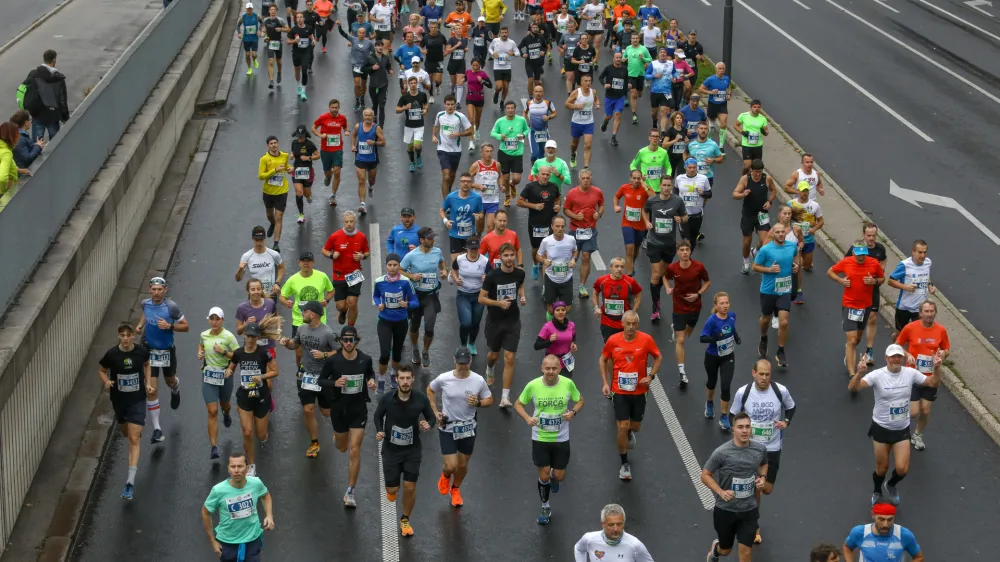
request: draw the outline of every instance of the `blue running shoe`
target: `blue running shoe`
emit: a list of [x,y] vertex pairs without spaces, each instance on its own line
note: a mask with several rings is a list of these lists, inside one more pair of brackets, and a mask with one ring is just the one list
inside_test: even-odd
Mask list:
[[726,432],[731,432],[731,426],[728,414],[722,413],[720,415],[720,420],[719,424],[721,429]]
[[132,500],[134,496],[134,485],[128,482],[125,486],[121,495],[122,498],[128,500]]
[[550,522],[551,516],[551,508],[547,507],[543,507],[537,519],[538,524],[546,525]]
[[705,406],[704,416],[709,419],[714,419],[714,402],[706,402],[706,408]]
[[541,269],[539,264],[534,264],[532,267],[532,279],[534,280],[538,280],[540,275],[540,269]]

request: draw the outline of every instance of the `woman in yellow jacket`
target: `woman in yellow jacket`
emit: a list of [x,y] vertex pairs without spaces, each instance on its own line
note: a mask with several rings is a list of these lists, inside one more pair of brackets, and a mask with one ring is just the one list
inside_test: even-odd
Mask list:
[[280,151],[278,138],[270,135],[267,139],[268,150],[260,159],[258,173],[258,178],[263,181],[263,200],[269,225],[266,236],[274,236],[273,250],[279,251],[283,215],[286,207],[287,197],[289,189],[288,176],[292,169],[289,153]]
[[20,135],[17,125],[11,122],[5,122],[0,125],[0,195],[4,194],[18,182],[18,169],[13,157],[13,149],[16,145],[19,139]]

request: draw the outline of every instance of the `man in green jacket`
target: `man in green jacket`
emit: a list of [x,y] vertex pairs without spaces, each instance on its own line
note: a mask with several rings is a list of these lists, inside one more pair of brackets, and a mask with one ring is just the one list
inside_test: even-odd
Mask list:
[[525,118],[516,114],[516,102],[507,100],[504,107],[505,115],[497,120],[490,135],[500,143],[498,159],[501,173],[500,182],[505,195],[505,206],[509,206],[511,198],[517,196],[517,187],[520,181],[523,170],[523,155],[526,136],[531,134],[529,127]]

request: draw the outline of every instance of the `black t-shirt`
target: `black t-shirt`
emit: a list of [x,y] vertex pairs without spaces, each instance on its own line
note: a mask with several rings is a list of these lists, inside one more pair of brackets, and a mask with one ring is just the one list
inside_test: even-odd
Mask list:
[[758,212],[763,212],[763,207],[767,200],[768,195],[767,178],[767,174],[762,171],[760,181],[755,181],[748,171],[746,188],[750,189],[751,194],[743,199],[743,205],[742,210],[743,214],[749,217],[751,216],[755,217]]
[[280,28],[284,27],[286,23],[282,18],[278,17],[273,18],[269,17],[264,19],[264,27],[267,39],[270,41],[281,41],[281,33]]
[[605,87],[605,97],[613,99],[617,99],[625,96],[628,82],[628,75],[627,66],[623,64],[622,66],[616,68],[614,64],[610,64],[603,69],[599,77],[601,82]]
[[[294,158],[295,167],[307,167],[311,168],[313,164],[311,157],[315,154],[318,149],[316,145],[308,137],[305,141],[301,142],[297,139],[293,140],[291,144],[291,153]],[[307,178],[294,178],[297,179],[309,179]]]
[[418,91],[415,95],[411,95],[407,90],[400,97],[396,107],[403,107],[408,104],[412,106],[404,111],[405,121],[405,126],[413,128],[420,127],[424,127],[425,121],[422,109],[428,104],[428,96],[423,92]]
[[437,423],[426,394],[413,389],[408,400],[404,401],[399,399],[398,392],[387,393],[379,402],[374,413],[373,420],[377,432],[382,432],[386,434],[383,440],[384,446],[390,449],[407,450],[420,450],[420,429],[419,424],[421,415],[432,427]]
[[558,185],[550,181],[543,186],[536,181],[527,184],[521,191],[520,196],[532,204],[543,203],[545,207],[541,210],[529,209],[528,220],[529,226],[549,227],[553,218],[556,214],[554,209],[555,203],[560,197]]
[[[320,375],[319,384],[332,399],[339,404],[348,407],[366,404],[371,401],[367,389],[367,382],[374,379],[373,363],[371,357],[358,350],[354,359],[346,359],[343,351],[331,357],[325,361]],[[335,382],[342,377],[347,377],[347,387],[336,387]]]
[[125,404],[132,404],[146,400],[146,387],[144,367],[149,360],[149,353],[148,349],[136,343],[130,351],[124,351],[117,345],[107,351],[99,362],[100,366],[108,371],[108,377],[113,383],[110,392],[111,401]]
[[592,64],[596,57],[596,52],[593,46],[590,46],[585,49],[579,45],[577,45],[573,53],[571,61],[583,61],[578,63],[573,63],[578,65],[577,72],[584,74],[593,75],[593,71]]
[[[672,127],[667,130],[665,137],[667,141],[672,140],[678,137],[682,137],[682,140],[676,142],[667,149],[671,160],[675,160],[682,159],[687,146],[687,143],[685,139],[687,135],[686,131],[680,131]],[[673,172],[678,175],[684,171],[675,169]]]
[[316,11],[302,11],[306,28],[306,29],[310,30],[314,35],[320,32],[322,18]]
[[523,285],[525,278],[525,271],[519,268],[514,268],[512,272],[506,272],[501,268],[489,270],[481,288],[487,291],[488,298],[495,300],[509,300],[511,304],[508,309],[504,310],[499,307],[493,306],[487,306],[487,322],[514,322],[519,320],[519,288]]
[[[488,32],[488,28],[476,26],[471,29],[470,35],[472,42],[474,52],[480,52],[485,53],[487,49]],[[483,59],[486,57],[480,57]]]
[[[679,43],[677,47],[684,51],[686,59],[696,61],[696,55],[704,55],[704,50],[702,45],[696,41],[693,45],[688,42]],[[698,69],[696,64],[689,64],[690,65],[696,74]]]
[[449,55],[449,60],[458,62],[465,60],[465,52],[467,45],[467,40],[462,38],[452,37],[447,42],[450,47],[455,47],[453,51]]
[[521,53],[529,55],[527,60],[529,64],[537,65],[541,65],[547,50],[547,39],[543,33],[536,34],[530,33],[521,40],[518,46]]
[[660,196],[652,197],[646,201],[644,208],[653,227],[647,234],[648,245],[672,248],[676,247],[676,238],[677,224],[675,218],[687,215],[686,207],[680,197],[671,195],[668,199],[664,200]]
[[445,36],[440,33],[433,35],[428,33],[423,36],[422,43],[427,52],[426,57],[426,61],[443,61],[443,52],[444,46],[447,42]]
[[293,46],[293,49],[304,51],[312,47],[312,41],[311,36],[313,31],[313,27],[307,24],[305,27],[293,26],[287,35],[289,39],[295,39],[296,41]]
[[[233,356],[230,361],[230,365],[235,365],[239,367],[239,372],[233,376],[239,377],[233,382],[238,387],[236,392],[247,392],[247,384],[254,384],[250,377],[264,376],[267,371],[267,366],[271,359],[267,348],[258,345],[253,352],[247,352],[245,347],[241,347],[233,352]],[[266,384],[262,384],[256,388],[266,388]]]

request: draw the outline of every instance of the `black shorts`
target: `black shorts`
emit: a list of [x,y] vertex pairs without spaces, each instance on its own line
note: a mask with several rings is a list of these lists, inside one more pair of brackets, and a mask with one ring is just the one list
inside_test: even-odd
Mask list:
[[563,67],[566,72],[573,72],[577,70],[577,65],[571,62],[571,58],[563,58]]
[[447,169],[453,172],[457,171],[461,162],[462,152],[453,152],[440,150],[436,150],[441,171]]
[[304,63],[307,63],[311,57],[311,52],[307,49],[292,48],[292,59],[294,67],[302,67]]
[[600,326],[601,335],[604,342],[606,342],[613,334],[620,333],[624,330],[621,328],[614,328],[606,325],[602,323]]
[[291,10],[294,12],[298,11],[298,0],[284,0],[284,4],[286,8]]
[[748,547],[752,547],[758,527],[759,512],[758,508],[743,512],[733,512],[715,507],[713,513],[713,524],[719,541],[718,548],[724,550],[729,550],[733,548],[735,542]]
[[362,80],[366,80],[368,75],[362,72],[352,72],[354,78],[359,78]]
[[539,62],[531,62],[528,58],[525,61],[525,73],[529,79],[541,79],[544,72],[544,67],[541,59],[539,59]]
[[915,401],[924,400],[930,402],[936,401],[938,391],[938,387],[916,385],[912,385],[910,401]]
[[644,88],[645,82],[645,78],[642,76],[634,77],[629,75],[628,79],[628,83],[630,88],[636,90],[641,94]]
[[[547,225],[543,226],[537,225],[532,225],[529,221],[529,241],[531,246],[535,251],[539,248],[542,240],[551,233],[551,228]],[[545,228],[545,234],[541,236],[535,237],[535,228]]]
[[544,277],[544,301],[546,305],[550,305],[557,301],[562,301],[571,306],[574,296],[574,284],[572,276],[566,281],[561,283],[553,282],[546,273]]
[[667,94],[661,93],[652,92],[650,95],[650,103],[652,108],[667,107],[672,107],[672,98],[667,96]]
[[700,311],[695,313],[672,313],[672,322],[674,331],[677,332],[683,331],[690,327],[696,327],[699,321],[700,315]]
[[[147,411],[145,401],[141,400],[130,403],[124,402],[120,400],[112,400],[112,404],[116,419],[118,424],[131,424],[140,426],[144,426]],[[141,381],[140,384],[145,384]]]
[[425,70],[430,74],[439,74],[443,73],[445,65],[443,60],[427,59],[425,62]]
[[774,315],[775,311],[789,311],[791,307],[791,297],[790,293],[780,295],[766,294],[760,293],[760,303],[762,316],[769,317]]
[[236,390],[237,405],[239,409],[245,411],[253,413],[254,417],[258,419],[265,418],[268,414],[270,406],[270,392],[268,386],[265,384],[256,390],[257,396],[249,396],[250,390],[240,387]]
[[569,464],[571,450],[569,441],[559,442],[542,442],[533,440],[531,449],[532,459],[535,466],[541,468],[549,467],[555,470],[565,470]]
[[662,262],[669,265],[674,259],[676,252],[676,247],[659,246],[653,244],[651,241],[647,243],[646,253],[651,263],[658,263]]
[[499,149],[497,159],[502,174],[507,174],[514,173],[519,174],[523,173],[523,154],[518,156],[510,155]]
[[494,69],[494,82],[504,81],[505,82],[511,82],[512,72],[510,69],[500,70]]
[[301,388],[301,380],[296,381],[297,392],[301,405],[306,406],[318,402],[320,408],[324,410],[329,410],[331,406],[329,398],[319,391],[305,390]]
[[[334,402],[330,410],[330,417],[334,433],[346,433],[351,429],[365,429],[368,419],[367,410],[367,406],[363,404],[358,405],[344,404],[338,404]],[[363,387],[362,392],[368,392]]]
[[333,281],[334,291],[334,301],[337,302],[343,301],[350,297],[359,297],[361,293],[361,282],[349,287],[346,281]]
[[[168,350],[161,350],[169,352],[169,365],[164,367],[155,367],[151,366],[151,376],[155,378],[160,376],[161,372],[164,377],[172,377],[176,376],[177,368],[177,358],[176,347],[172,347]],[[151,356],[153,351],[160,351],[153,348],[148,344],[144,342],[144,346],[149,350],[150,350]],[[141,380],[139,384],[145,384]]]
[[754,231],[758,232],[765,232],[771,229],[770,223],[763,225],[760,224],[756,213],[751,215],[741,212],[740,228],[743,236],[751,236]]
[[442,455],[448,455],[461,454],[470,457],[473,453],[476,439],[475,435],[461,439],[455,440],[451,432],[439,430],[439,438]]
[[465,252],[466,246],[466,239],[449,236],[449,248],[451,254],[456,254]]
[[892,445],[896,443],[907,441],[910,439],[910,430],[909,426],[903,429],[897,430],[888,429],[880,425],[873,420],[867,434],[873,441],[878,443]]
[[521,333],[521,323],[519,319],[515,321],[491,321],[487,319],[484,333],[487,346],[490,352],[496,353],[502,350],[514,353],[517,351]]
[[402,480],[408,482],[417,482],[422,458],[420,446],[393,446],[383,445],[382,454],[383,474],[386,488],[394,488],[399,486]]
[[387,31],[375,30],[375,36],[376,40],[381,41],[389,41],[392,35],[392,31]]
[[375,171],[379,162],[377,158],[375,161],[363,161],[356,159],[354,163],[356,168],[357,169],[368,170]]
[[[842,307],[842,327],[844,332],[864,331],[870,315],[872,311],[870,307],[856,310],[845,307]],[[860,320],[855,320],[849,317],[856,316],[855,313],[860,311]]]
[[871,311],[876,314],[878,313],[880,306],[880,295],[879,288],[877,285],[873,287],[873,297]]
[[741,146],[742,157],[744,161],[751,161],[757,159],[763,160],[763,145],[754,147],[746,146]]
[[263,193],[263,202],[266,209],[272,209],[283,213],[286,208],[288,192],[286,191],[285,193],[274,195]]
[[646,407],[646,393],[637,395],[623,394],[613,394],[613,408],[616,421],[623,421],[640,422],[643,420]]
[[896,308],[895,313],[894,323],[897,332],[902,330],[906,325],[920,319],[918,312],[913,312]]
[[780,464],[781,450],[777,451],[768,451],[766,455],[767,465],[768,463],[768,469],[766,477],[766,481],[773,485],[776,481],[777,474],[779,470]]
[[709,120],[715,120],[719,115],[724,114],[728,115],[728,103],[721,103],[719,104],[711,102],[707,103],[706,114]]
[[447,66],[448,74],[453,75],[460,75],[464,76],[466,69],[466,63],[465,59],[459,60],[450,59]]
[[479,108],[483,108],[485,104],[485,100],[474,100],[466,99],[466,103],[471,106]]

